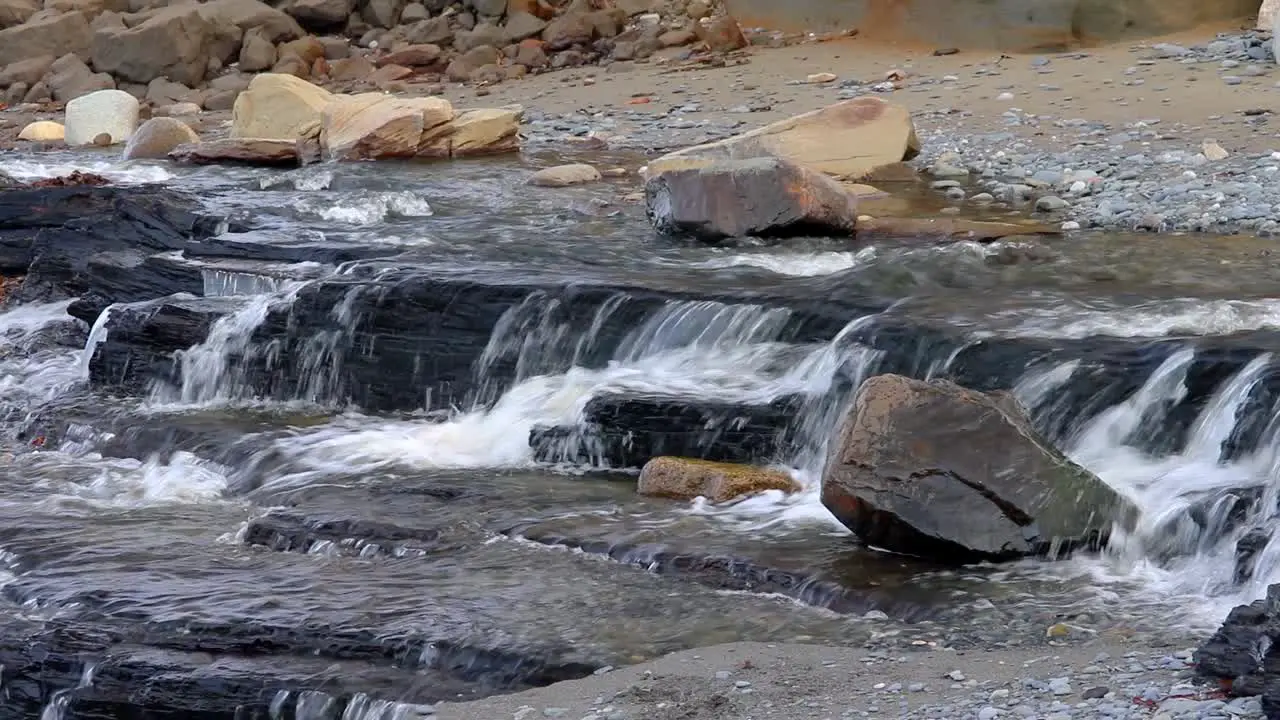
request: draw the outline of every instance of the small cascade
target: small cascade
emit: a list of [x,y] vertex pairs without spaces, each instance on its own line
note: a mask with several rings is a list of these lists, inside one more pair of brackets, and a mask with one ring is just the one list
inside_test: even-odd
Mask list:
[[112,312],[116,306],[112,305],[106,308],[99,314],[91,328],[83,350],[80,355],[78,366],[78,372],[79,376],[86,379],[89,377],[90,365],[97,347],[106,340],[109,332],[108,324],[111,318]]
[[329,329],[317,332],[303,341],[299,374],[303,381],[298,393],[298,399],[317,404],[323,404],[331,401],[339,396],[343,369],[343,357],[351,338],[351,334],[357,320],[355,308],[362,291],[358,285],[348,290],[341,301],[331,309],[330,315],[334,322]]
[[202,296],[209,297],[248,296],[282,292],[287,281],[265,275],[216,269],[205,268],[201,270],[203,286]]
[[622,293],[611,295],[592,313],[589,323],[581,331],[575,332],[572,315],[560,299],[542,291],[535,291],[505,312],[492,330],[488,343],[476,362],[475,373],[482,386],[491,393],[495,374],[500,367],[512,367],[513,381],[519,382],[535,376],[563,372],[572,367],[582,366],[586,357],[594,351],[602,333],[612,317],[630,298]]
[[1263,353],[1251,361],[1216,392],[1193,426],[1183,456],[1193,460],[1217,463],[1222,456],[1223,448],[1237,425],[1240,412],[1248,401],[1251,393],[1272,361],[1271,353]]
[[722,303],[706,301],[668,303],[645,319],[641,325],[624,337],[612,357],[620,363],[634,362],[650,356],[677,349],[696,349],[707,350],[778,340],[792,315],[789,310],[781,308],[767,308],[756,305],[726,305]]
[[573,368],[593,368],[608,364],[629,367],[641,365],[647,358],[697,350],[710,354],[779,340],[792,319],[790,310],[753,305],[731,305],[707,301],[674,301],[657,306],[624,293],[612,294],[587,313],[570,306],[559,298],[540,291],[532,293],[501,316],[474,368],[483,405],[509,386],[509,380],[519,383],[534,377],[561,374]]
[[65,720],[68,707],[72,698],[76,691],[90,687],[92,684],[97,665],[95,662],[89,662],[83,667],[79,681],[75,688],[61,690],[54,693],[49,702],[42,710],[39,720]]
[[[428,720],[436,715],[432,705],[404,703],[388,700],[376,699],[362,693],[356,693],[348,703],[340,720]],[[300,714],[297,720],[304,720]]]
[[1077,454],[1090,460],[1105,458],[1117,447],[1130,445],[1139,429],[1157,422],[1171,407],[1184,398],[1186,393],[1185,376],[1195,357],[1195,350],[1188,348],[1178,351],[1164,361],[1151,375],[1139,390],[1125,400],[1103,412],[1083,427],[1072,444]]
[[179,353],[176,360],[180,368],[181,385],[177,388],[163,382],[153,385],[149,400],[155,404],[180,404],[197,405],[245,399],[250,388],[246,380],[251,363],[260,355],[270,352],[270,346],[255,346],[254,335],[272,310],[291,304],[303,283],[293,282],[285,285],[280,292],[253,296],[238,310],[220,318],[212,325],[204,342]]

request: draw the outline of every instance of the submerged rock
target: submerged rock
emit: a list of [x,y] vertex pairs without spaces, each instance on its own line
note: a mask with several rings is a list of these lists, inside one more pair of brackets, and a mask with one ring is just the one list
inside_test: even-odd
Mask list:
[[807,398],[796,395],[778,397],[771,402],[755,404],[726,402],[690,397],[608,394],[592,398],[583,410],[583,425],[579,427],[535,427],[530,434],[530,444],[537,459],[544,462],[568,462],[618,468],[640,468],[659,456],[675,456],[724,463],[764,463],[782,459]]
[[799,491],[799,486],[786,472],[752,466],[675,457],[656,457],[646,463],[642,469],[638,483],[638,494],[678,499],[691,499],[701,496],[713,502],[726,502],[737,498],[770,490],[777,490],[787,493]]
[[707,241],[746,236],[771,237],[804,236],[852,236],[858,216],[856,196],[839,183],[820,173],[778,158],[758,158],[747,160],[722,161],[702,167],[668,171],[650,178],[645,188],[647,214],[657,232],[671,235],[688,234]]
[[724,140],[686,148],[663,156],[648,164],[650,177],[673,170],[703,167],[719,160],[737,160],[776,156],[818,171],[850,179],[859,179],[877,168],[913,158],[920,152],[920,146],[909,112],[903,106],[875,97],[862,97],[845,101],[768,125]]
[[860,241],[871,242],[877,239],[901,239],[912,240],[927,239],[937,241],[968,241],[984,243],[1015,236],[1044,235],[1054,236],[1061,235],[1060,227],[1041,223],[981,221],[950,217],[926,218],[879,217],[861,219],[857,229],[857,236]]
[[592,166],[584,163],[575,163],[545,168],[537,171],[527,180],[528,184],[541,187],[564,187],[572,185],[585,184],[599,181],[602,177],[600,172]]
[[1000,392],[986,394],[966,389],[948,381],[924,381],[893,375],[871,377],[861,386],[834,443],[822,479],[823,504],[866,543],[889,550],[946,561],[999,560],[1099,544],[1116,522],[1131,523],[1136,510],[1108,485],[1061,454],[1038,434],[1013,396]]

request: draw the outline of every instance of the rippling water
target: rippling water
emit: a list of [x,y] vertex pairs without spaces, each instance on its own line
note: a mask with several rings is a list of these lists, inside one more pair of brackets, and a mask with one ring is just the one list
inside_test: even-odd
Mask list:
[[[615,184],[550,192],[522,186],[523,168],[509,161],[413,166],[360,164],[285,172],[165,167],[45,156],[6,161],[0,169],[22,179],[89,169],[122,182],[162,181],[195,190],[212,210],[255,220],[258,240],[357,248],[393,244],[410,251],[404,262],[517,282],[534,271],[605,276],[692,292],[706,286],[763,288],[799,280],[814,290],[853,286],[901,300],[883,313],[847,317],[845,330],[825,341],[796,341],[787,309],[693,300],[668,303],[633,323],[603,364],[588,363],[620,303],[601,305],[586,331],[558,323],[552,299],[533,295],[504,314],[475,365],[481,381],[489,368],[513,366],[515,376],[484,404],[442,412],[379,415],[310,398],[274,402],[244,395],[236,374],[271,309],[289,306],[307,278],[345,270],[318,262],[277,275],[266,265],[206,272],[205,295],[246,299],[240,310],[215,323],[206,342],[179,355],[180,383],[156,385],[146,398],[107,398],[86,389],[89,356],[108,330],[68,318],[66,302],[16,307],[0,315],[0,416],[8,449],[0,516],[4,598],[38,619],[93,613],[162,625],[310,627],[400,641],[433,631],[492,647],[549,649],[592,660],[627,662],[690,645],[745,639],[862,642],[866,631],[821,591],[740,592],[723,578],[691,583],[657,570],[662,553],[733,557],[862,590],[869,603],[908,620],[936,618],[960,627],[979,598],[1028,612],[1102,612],[1157,626],[1203,629],[1280,577],[1280,548],[1264,545],[1249,580],[1234,578],[1236,542],[1251,529],[1273,527],[1279,443],[1272,421],[1276,400],[1261,390],[1276,369],[1269,335],[1193,409],[1181,403],[1201,379],[1193,339],[1277,330],[1280,308],[1267,294],[1280,273],[1255,241],[1087,237],[1024,252],[1025,244],[853,248],[817,243],[808,246],[703,248],[655,239]],[[1189,343],[1147,367],[1124,393],[1072,393],[1107,370],[1094,356],[1044,358],[1013,371],[1011,388],[1073,457],[1140,504],[1144,521],[1105,556],[952,571],[859,548],[819,502],[818,481],[828,436],[850,390],[889,359],[859,334],[892,318],[927,318],[968,332],[972,343],[1013,338],[1049,341],[1174,337]],[[535,426],[574,424],[591,398],[607,394],[679,396],[751,404],[795,394],[813,398],[797,422],[802,440],[783,464],[804,487],[798,494],[767,493],[731,504],[657,502],[634,495],[633,476],[537,463],[528,438]],[[625,548],[607,560],[538,543],[552,536]],[[333,532],[285,549],[278,537],[322,519]],[[56,443],[30,431],[50,412],[69,421]],[[946,376],[962,347],[921,359],[931,375]],[[280,524],[274,541],[255,541],[265,516]],[[1241,522],[1235,500],[1262,496]],[[1175,424],[1186,430],[1170,441],[1160,433]]]

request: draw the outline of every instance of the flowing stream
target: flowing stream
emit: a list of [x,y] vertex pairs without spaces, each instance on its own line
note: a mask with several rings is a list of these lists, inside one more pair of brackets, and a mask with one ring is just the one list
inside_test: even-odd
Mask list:
[[[671,247],[650,238],[634,208],[601,214],[613,202],[606,187],[535,196],[514,181],[495,186],[494,164],[425,177],[411,167],[375,174],[364,168],[279,172],[204,169],[182,176],[212,211],[262,219],[261,237],[309,238],[336,247],[396,244],[427,270],[517,286],[540,272],[587,276],[607,265],[634,287],[672,289],[689,299],[619,289],[582,309],[572,295],[535,289],[505,306],[470,362],[467,403],[416,395],[406,410],[365,409],[339,397],[356,358],[377,356],[395,338],[359,336],[368,290],[354,285],[300,342],[291,391],[265,394],[255,378],[290,351],[271,331],[277,318],[293,316],[310,283],[399,272],[400,267],[322,262],[205,268],[204,297],[235,305],[212,324],[203,342],[173,357],[174,373],[135,397],[90,388],[91,362],[128,306],[112,306],[90,327],[66,315],[70,302],[18,305],[0,314],[0,424],[6,491],[0,498],[3,601],[31,633],[58,623],[98,623],[157,650],[123,659],[84,640],[76,669],[40,700],[43,719],[88,717],[93,690],[196,662],[185,653],[227,651],[226,673],[279,679],[272,712],[304,720],[405,718],[435,700],[509,690],[694,645],[745,639],[862,642],[861,612],[875,607],[904,622],[961,628],[990,607],[1031,624],[1065,613],[1088,613],[1170,632],[1200,633],[1280,579],[1280,544],[1273,543],[1280,478],[1280,309],[1265,294],[1270,272],[1238,247],[1169,248],[1144,264],[1132,258],[1127,238],[1089,238],[1061,247],[1052,262],[1008,266],[992,260],[999,250],[968,245],[863,249]],[[921,377],[981,378],[1013,391],[1055,443],[1141,507],[1141,522],[1102,555],[951,570],[860,548],[819,502],[819,482],[828,444],[852,392],[868,375],[908,368]],[[772,491],[730,504],[658,502],[634,495],[634,473],[539,461],[529,435],[544,426],[575,426],[592,398],[635,396],[751,407],[801,397],[786,455],[776,459],[804,488],[792,496]],[[769,302],[707,300],[696,295],[717,283],[733,288],[796,287],[819,298],[832,287],[866,286],[896,297],[886,308],[840,316],[836,327],[812,332],[798,311]],[[776,588],[674,572],[668,557],[740,557],[804,580]],[[913,346],[883,339],[888,327],[927,322],[963,335],[963,342]],[[101,162],[123,181],[173,181],[171,169]],[[387,679],[393,669],[440,675],[420,699]],[[29,178],[61,171],[57,162],[27,158],[0,169]],[[334,671],[344,678],[337,689],[297,691],[294,679]],[[134,626],[217,638],[194,644],[128,634]],[[256,643],[288,650],[280,665],[241,650]],[[550,660],[531,680],[516,656]],[[1164,279],[1143,276],[1162,261],[1182,268]],[[855,594],[871,604],[843,606]]]

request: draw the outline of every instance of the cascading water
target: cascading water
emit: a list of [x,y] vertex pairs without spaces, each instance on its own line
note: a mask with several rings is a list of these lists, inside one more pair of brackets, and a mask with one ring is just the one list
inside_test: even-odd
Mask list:
[[[263,280],[262,286],[278,288],[270,292],[249,296],[244,305],[214,322],[204,342],[178,353],[176,360],[180,369],[180,385],[176,387],[164,382],[156,382],[151,389],[150,402],[159,405],[201,405],[247,399],[250,393],[245,379],[256,352],[269,352],[269,346],[254,344],[254,334],[274,309],[291,304],[304,283]],[[218,280],[223,289],[234,282]],[[241,280],[240,284],[253,286],[253,282]],[[206,283],[211,282],[206,274]]]

